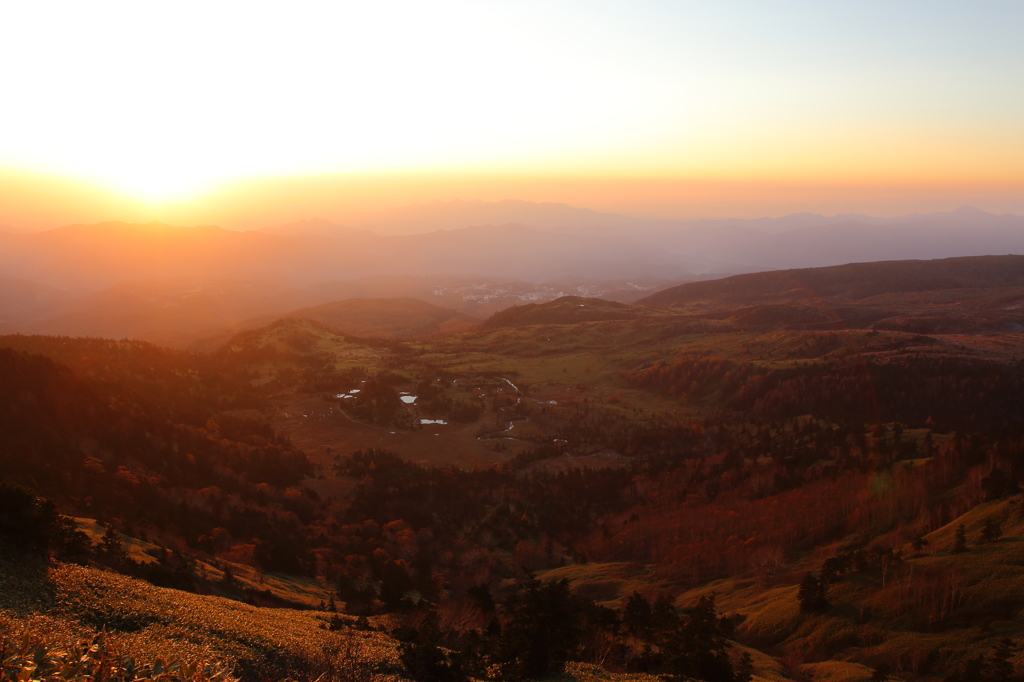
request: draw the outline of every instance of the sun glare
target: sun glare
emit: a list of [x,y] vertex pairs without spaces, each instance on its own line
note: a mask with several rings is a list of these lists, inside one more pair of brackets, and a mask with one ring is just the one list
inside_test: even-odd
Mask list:
[[155,166],[147,168],[134,168],[131,173],[105,175],[97,174],[93,180],[113,190],[131,197],[147,204],[158,205],[191,199],[214,188],[219,183],[216,179],[202,177],[189,168],[163,168]]
[[[322,174],[483,173],[646,176],[691,178],[881,182],[927,180],[1017,182],[1024,167],[1024,140],[1019,123],[1024,97],[1004,84],[1020,77],[1013,64],[1021,49],[1012,31],[992,38],[982,24],[961,27],[939,21],[920,31],[914,16],[895,16],[895,26],[914,26],[914,52],[907,55],[902,33],[890,34],[867,14],[843,18],[856,24],[847,39],[819,29],[838,16],[829,11],[815,23],[798,10],[726,12],[707,6],[648,5],[640,12],[605,3],[582,12],[570,2],[508,4],[451,0],[381,4],[308,0],[289,4],[233,2],[67,2],[42,0],[3,8],[0,24],[10,28],[0,41],[0,62],[25,66],[0,73],[6,105],[0,132],[0,165],[94,181],[150,204],[186,200],[224,183],[257,178]],[[966,41],[959,61],[946,54],[951,31]],[[855,48],[866,40],[874,46],[868,55]]]

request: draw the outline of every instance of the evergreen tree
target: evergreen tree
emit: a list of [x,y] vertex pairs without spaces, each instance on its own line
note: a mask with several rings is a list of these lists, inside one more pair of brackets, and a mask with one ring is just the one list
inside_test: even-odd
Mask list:
[[752,680],[754,668],[753,660],[749,653],[749,652],[744,651],[740,658],[739,665],[734,675],[735,682],[749,682]]
[[957,526],[955,533],[955,539],[952,551],[955,554],[963,553],[968,551],[968,548],[966,540],[966,532],[963,522]]
[[659,644],[666,656],[661,671],[666,674],[669,680],[693,678],[710,682],[734,682],[735,678],[728,653],[728,643],[722,632],[713,597],[702,597],[696,606],[686,611],[686,616],[675,631],[668,634]]
[[481,583],[478,585],[474,585],[467,589],[467,596],[472,599],[481,610],[485,613],[493,613],[496,607],[496,604],[490,590],[489,586],[485,583]]
[[802,580],[798,594],[798,598],[801,610],[807,612],[822,612],[828,609],[830,605],[827,599],[827,586],[817,579],[812,574],[808,573]]
[[882,662],[874,670],[870,680],[873,682],[884,682],[889,679],[891,670],[889,664]]
[[104,534],[99,545],[99,553],[106,559],[114,563],[123,563],[128,557],[118,532],[110,525],[106,525]]
[[502,631],[496,658],[503,662],[506,674],[516,679],[535,679],[561,672],[571,653],[579,646],[582,633],[581,621],[583,600],[571,594],[567,579],[543,583],[532,577],[524,586],[523,590],[507,600],[503,606],[510,619]]
[[67,555],[76,556],[88,553],[88,540],[82,532],[75,529],[73,519],[60,515],[54,502],[37,495],[33,490],[14,483],[2,482],[0,486],[0,540],[7,540],[17,547],[47,556],[51,550]]
[[981,535],[984,542],[989,543],[999,539],[1002,534],[1002,524],[1000,520],[993,516],[989,516],[984,522]]
[[985,500],[990,501],[1002,498],[1008,494],[1019,492],[1019,485],[1014,481],[1000,468],[994,468],[981,482],[982,488],[985,492]]
[[988,679],[987,670],[987,665],[983,654],[979,654],[978,656],[970,660],[959,670],[947,676],[946,682],[983,682]]
[[1008,638],[1003,638],[995,647],[990,657],[991,658],[989,679],[993,682],[1010,682],[1015,679],[1015,668],[1011,661],[1012,657],[1017,653],[1018,647]]
[[652,616],[652,611],[650,603],[642,595],[637,592],[633,592],[629,597],[623,610],[622,620],[628,632],[639,637],[645,636],[650,631]]
[[400,659],[412,679],[418,682],[463,682],[469,679],[458,662],[452,660],[441,646],[441,637],[436,622],[436,613],[431,613],[420,628],[410,627],[402,627],[395,630],[392,635],[400,641]]
[[222,572],[221,582],[225,584],[230,584],[234,582],[234,577],[232,572],[229,566],[225,565]]
[[656,631],[668,630],[677,627],[679,621],[678,614],[672,600],[665,595],[660,595],[653,605],[651,615],[651,627]]

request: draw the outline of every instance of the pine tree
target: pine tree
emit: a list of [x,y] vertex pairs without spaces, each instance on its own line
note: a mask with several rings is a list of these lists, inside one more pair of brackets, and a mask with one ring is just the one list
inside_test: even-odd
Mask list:
[[964,526],[961,522],[957,527],[955,534],[955,540],[952,552],[956,554],[967,552],[968,548],[966,540],[966,531]]
[[990,670],[989,679],[993,682],[1010,682],[1015,679],[1015,669],[1011,660],[1018,650],[1018,647],[1008,638],[1003,638],[995,647],[991,655]]
[[583,600],[572,594],[567,578],[544,583],[532,577],[525,584],[522,591],[506,600],[504,607],[511,618],[502,630],[496,658],[505,663],[507,676],[518,679],[534,679],[561,672],[570,655],[579,645],[582,632]]
[[106,525],[104,534],[99,545],[99,552],[108,560],[116,563],[120,563],[127,559],[127,554],[121,541],[118,533],[111,525]]
[[634,591],[629,597],[624,608],[622,617],[623,623],[628,631],[635,636],[643,636],[650,630],[652,612],[650,603],[643,596]]
[[729,645],[722,628],[722,620],[718,617],[714,598],[705,596],[700,599],[697,605],[687,610],[677,629],[667,634],[657,645],[666,653],[660,672],[667,674],[668,679],[680,679],[693,678],[711,682],[736,682],[728,651]]
[[874,669],[871,679],[870,677],[871,682],[884,682],[890,678],[890,666],[886,663],[882,662]]
[[753,660],[749,652],[744,651],[740,658],[739,664],[735,673],[735,682],[749,682],[752,680],[754,668]]
[[988,679],[987,670],[987,664],[983,654],[979,654],[978,656],[970,660],[960,669],[951,674],[946,678],[946,682],[982,682]]
[[985,519],[982,530],[982,540],[987,543],[996,541],[1001,537],[1002,531],[1002,524],[1000,520],[993,516],[991,516]]
[[823,584],[816,578],[812,574],[808,573],[802,580],[798,594],[798,598],[801,610],[807,612],[821,612],[828,609],[830,605],[827,599],[827,586]]

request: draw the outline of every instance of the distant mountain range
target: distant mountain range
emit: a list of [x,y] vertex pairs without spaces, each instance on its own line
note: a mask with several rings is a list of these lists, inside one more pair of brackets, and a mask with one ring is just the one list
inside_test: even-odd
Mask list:
[[177,227],[156,223],[137,225],[116,222],[70,226],[34,233],[0,232],[0,332],[141,336],[180,345],[198,333],[222,330],[246,321],[346,299],[372,297],[413,297],[479,318],[511,305],[572,295],[601,296],[627,303],[672,284],[760,271],[840,265],[845,263],[1024,253],[1024,216],[990,214],[967,206],[951,212],[886,218],[857,215],[823,216],[808,213],[752,220],[663,221],[597,212],[566,205],[509,201],[501,202],[448,202],[407,207],[359,225],[344,225],[321,219],[302,220],[270,230],[239,232],[213,226]]
[[[414,205],[364,220],[358,228],[318,220],[307,220],[268,231],[277,234],[306,234],[348,239],[359,233],[365,240],[372,234],[405,235],[418,244],[457,244],[479,249],[482,241],[503,230],[534,240],[546,234],[545,250],[567,245],[551,237],[586,239],[590,243],[623,249],[618,271],[633,269],[632,263],[648,261],[660,275],[665,275],[664,262],[673,259],[690,273],[729,272],[835,265],[852,262],[903,259],[929,259],[992,254],[1024,253],[1024,217],[1010,214],[994,215],[967,205],[951,212],[887,217],[843,213],[832,217],[802,212],[776,218],[671,221],[604,213],[562,204],[515,201],[487,202],[456,201]],[[570,261],[566,261],[562,272],[568,272]]]
[[[457,202],[410,208],[404,220],[412,221],[416,210],[422,215],[418,226],[459,225],[431,231],[389,236],[321,220],[304,220],[272,230],[236,232],[212,226],[183,228],[157,224],[108,223],[70,226],[32,234],[0,233],[0,276],[85,292],[99,290],[127,280],[175,277],[277,276],[294,285],[353,279],[369,275],[440,275],[509,278],[533,282],[558,281],[573,277],[597,281],[645,276],[672,280],[783,268],[812,267],[879,260],[922,259],[1024,252],[1024,216],[990,214],[967,206],[951,212],[888,218],[853,215],[825,216],[797,214],[775,219],[671,222],[600,213],[559,204]],[[394,218],[381,226],[394,230],[402,223]]]
[[505,201],[501,202],[453,202],[415,205],[368,220],[364,226],[382,233],[408,233],[468,226],[516,224],[546,231],[612,240],[624,239],[654,247],[668,254],[680,254],[733,268],[762,269],[812,267],[879,260],[926,259],[989,254],[1024,253],[1024,217],[1010,214],[994,215],[968,205],[947,213],[915,214],[897,217],[877,217],[859,214],[821,215],[801,212],[776,218],[674,221],[624,216],[557,204]]

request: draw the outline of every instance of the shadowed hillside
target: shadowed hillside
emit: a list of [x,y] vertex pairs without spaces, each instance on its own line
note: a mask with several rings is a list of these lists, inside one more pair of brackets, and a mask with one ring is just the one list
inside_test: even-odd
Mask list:
[[856,300],[884,294],[966,289],[1024,287],[1024,256],[1008,255],[956,258],[922,261],[918,260],[859,263],[829,267],[786,270],[738,275],[718,280],[687,283],[661,291],[638,301],[640,305],[669,306],[700,302],[749,303],[762,299],[803,300],[830,297]]
[[730,321],[746,329],[816,329],[869,328],[924,333],[971,333],[1005,331],[1024,331],[1024,256],[1009,255],[957,258],[929,261],[892,261],[739,275],[718,280],[681,284],[640,300],[638,304]]

